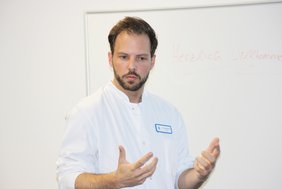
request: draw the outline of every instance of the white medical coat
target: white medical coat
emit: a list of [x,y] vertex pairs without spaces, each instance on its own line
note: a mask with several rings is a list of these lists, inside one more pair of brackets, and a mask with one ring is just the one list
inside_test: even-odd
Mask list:
[[67,128],[60,151],[59,157],[57,161],[57,176],[60,189],[74,189],[75,178],[82,173],[110,173],[117,169],[119,154],[118,146],[123,145],[126,151],[126,157],[129,162],[133,163],[149,152],[153,152],[154,156],[158,158],[158,162],[156,170],[152,177],[147,179],[143,184],[131,188],[138,189],[171,189],[178,188],[177,183],[179,175],[186,169],[193,167],[193,159],[189,154],[186,133],[186,129],[182,117],[175,108],[165,101],[158,97],[146,91],[142,94],[142,102],[137,104],[130,103],[128,97],[110,82],[105,86],[92,95],[81,100],[66,117],[67,121]]

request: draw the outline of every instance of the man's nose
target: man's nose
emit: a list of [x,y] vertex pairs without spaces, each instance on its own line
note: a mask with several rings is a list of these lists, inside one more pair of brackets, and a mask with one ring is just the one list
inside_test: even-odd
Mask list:
[[135,57],[131,57],[129,60],[128,65],[128,69],[131,70],[135,70],[136,68],[136,64],[137,62]]

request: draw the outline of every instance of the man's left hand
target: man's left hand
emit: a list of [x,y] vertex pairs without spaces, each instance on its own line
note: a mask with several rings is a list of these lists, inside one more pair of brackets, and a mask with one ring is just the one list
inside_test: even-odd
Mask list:
[[194,163],[194,169],[195,169],[199,179],[204,181],[209,175],[212,171],[215,166],[217,160],[220,154],[220,151],[219,138],[214,138],[209,145],[207,149],[202,152],[200,156],[197,157]]

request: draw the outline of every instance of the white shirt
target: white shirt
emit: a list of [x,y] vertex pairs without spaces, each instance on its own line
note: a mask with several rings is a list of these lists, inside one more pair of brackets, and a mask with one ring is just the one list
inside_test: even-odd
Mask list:
[[156,170],[152,177],[147,179],[142,185],[131,187],[133,189],[170,189],[177,188],[178,177],[184,170],[193,166],[193,158],[189,155],[185,127],[183,120],[181,116],[174,107],[158,97],[146,91],[142,94],[142,102],[137,104],[130,103],[128,97],[111,83],[110,83],[92,95],[81,100],[73,109],[67,117],[67,129],[63,141],[57,163],[57,176],[60,189],[74,189],[75,178],[82,173],[110,173],[117,169],[119,153],[118,146],[123,145],[126,151],[126,159],[131,163],[135,162],[144,155],[149,152],[153,152],[154,156],[158,158],[158,162]]

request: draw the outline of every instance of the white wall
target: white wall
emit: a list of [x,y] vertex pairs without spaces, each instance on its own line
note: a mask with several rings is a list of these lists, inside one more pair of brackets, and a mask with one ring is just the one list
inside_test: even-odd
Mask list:
[[55,163],[64,128],[64,115],[81,97],[85,96],[85,62],[83,20],[83,13],[87,10],[96,10],[136,8],[167,7],[171,6],[175,7],[186,6],[197,1],[173,0],[164,2],[160,0],[151,2],[151,0],[137,1],[124,0],[118,2],[114,1],[82,0],[77,1],[57,0],[0,0],[0,85],[1,89],[0,100],[0,188],[10,189],[15,188],[44,189],[57,188],[55,177]]

